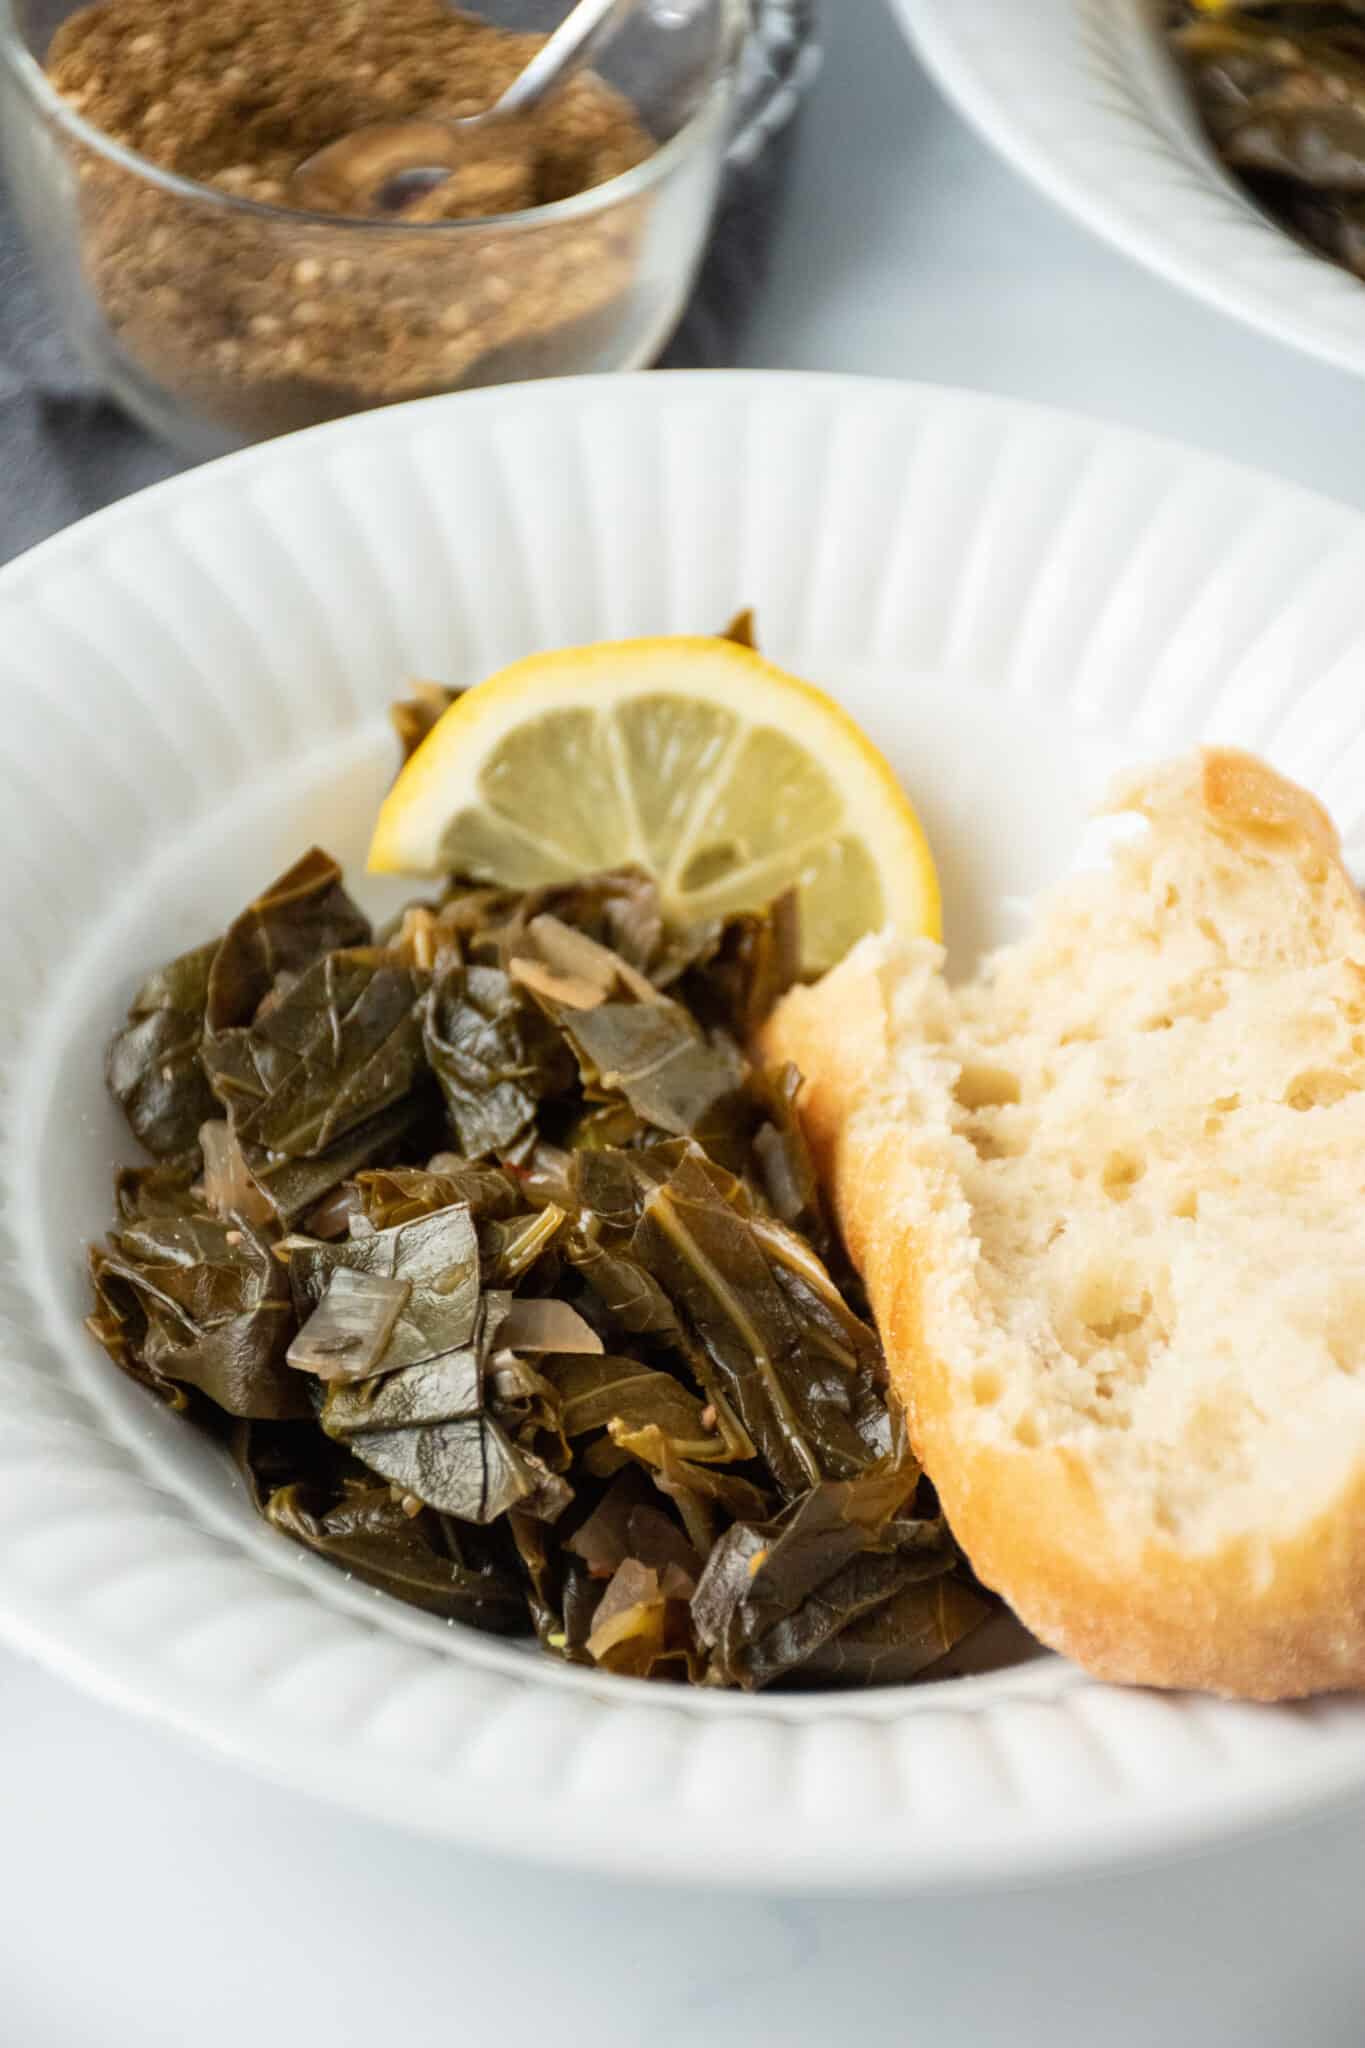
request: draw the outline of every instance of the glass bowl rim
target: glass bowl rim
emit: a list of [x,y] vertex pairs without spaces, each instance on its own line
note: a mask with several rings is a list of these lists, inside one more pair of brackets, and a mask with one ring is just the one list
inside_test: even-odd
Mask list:
[[19,30],[14,0],[0,0],[0,64],[38,110],[89,148],[152,185],[192,203],[215,206],[280,226],[325,228],[331,231],[418,237],[495,229],[518,231],[580,220],[638,196],[666,178],[674,165],[691,154],[715,116],[734,95],[743,47],[751,26],[750,0],[716,0],[719,31],[711,76],[687,121],[642,162],[583,192],[538,206],[500,214],[439,221],[384,220],[313,211],[238,195],[162,167],[90,123],[56,90]]

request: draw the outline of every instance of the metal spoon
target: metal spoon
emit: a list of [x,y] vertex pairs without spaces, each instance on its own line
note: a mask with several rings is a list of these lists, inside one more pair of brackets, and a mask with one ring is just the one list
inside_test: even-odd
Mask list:
[[288,184],[288,201],[302,209],[368,217],[395,215],[440,184],[488,144],[514,139],[498,133],[532,114],[597,54],[641,0],[577,0],[577,4],[493,105],[478,114],[460,120],[431,117],[365,124],[316,151],[294,169]]

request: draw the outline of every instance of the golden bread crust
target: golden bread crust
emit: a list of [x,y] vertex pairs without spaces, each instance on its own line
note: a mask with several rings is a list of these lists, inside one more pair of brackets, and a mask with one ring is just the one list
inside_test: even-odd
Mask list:
[[[963,1381],[925,1339],[924,1276],[934,1253],[927,1226],[910,1236],[897,1217],[924,1203],[926,1168],[913,1155],[906,1127],[876,1113],[875,1095],[890,1088],[891,1025],[877,954],[865,945],[816,987],[795,990],[779,1005],[764,1034],[765,1056],[795,1062],[804,1077],[800,1110],[852,1257],[863,1276],[914,1442],[959,1541],[979,1574],[1043,1642],[1103,1679],[1269,1700],[1365,1686],[1365,1460],[1357,1460],[1346,1486],[1288,1541],[1238,1540],[1196,1553],[1152,1537],[1135,1562],[1120,1500],[1107,1500],[1101,1478],[1075,1448],[984,1443]],[[1230,829],[1283,835],[1308,859],[1336,861],[1337,835],[1320,806],[1258,761],[1226,749],[1203,753],[1190,793]],[[1135,785],[1124,801],[1145,809],[1143,787]],[[956,1192],[945,1172],[944,1202]]]

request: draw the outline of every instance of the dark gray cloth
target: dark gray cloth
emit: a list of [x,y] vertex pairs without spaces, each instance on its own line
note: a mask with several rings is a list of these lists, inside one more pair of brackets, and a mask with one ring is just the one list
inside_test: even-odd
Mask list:
[[[188,466],[185,457],[147,433],[102,394],[61,333],[29,267],[19,228],[0,191],[0,560],[6,560],[87,513]],[[760,0],[741,90],[741,112],[715,228],[696,293],[663,361],[673,366],[716,366],[727,361],[762,275],[774,214],[779,201],[792,115],[817,66],[812,0]]]

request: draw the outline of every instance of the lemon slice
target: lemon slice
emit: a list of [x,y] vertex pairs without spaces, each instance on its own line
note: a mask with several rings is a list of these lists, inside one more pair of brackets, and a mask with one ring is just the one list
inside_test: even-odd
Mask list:
[[520,889],[569,880],[589,871],[635,862],[657,876],[665,918],[679,925],[763,905],[794,883],[799,891],[805,966],[832,966],[862,934],[888,924],[937,937],[941,902],[932,856],[916,815],[886,762],[852,719],[825,694],[732,642],[696,636],[600,644],[533,656],[510,666],[456,700],[409,759],[381,808],[369,855],[371,870],[428,875],[454,872]]

